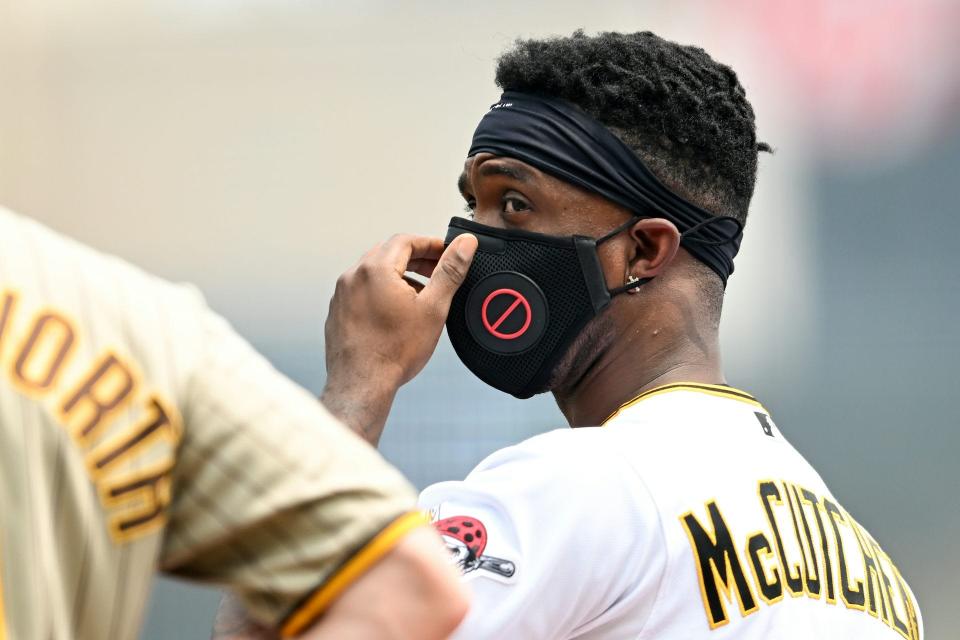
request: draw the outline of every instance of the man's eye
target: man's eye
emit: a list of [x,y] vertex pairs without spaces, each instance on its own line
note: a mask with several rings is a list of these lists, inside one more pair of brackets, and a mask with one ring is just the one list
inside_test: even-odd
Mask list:
[[520,213],[529,210],[530,208],[527,202],[521,199],[512,197],[508,197],[503,199],[504,211],[507,213]]

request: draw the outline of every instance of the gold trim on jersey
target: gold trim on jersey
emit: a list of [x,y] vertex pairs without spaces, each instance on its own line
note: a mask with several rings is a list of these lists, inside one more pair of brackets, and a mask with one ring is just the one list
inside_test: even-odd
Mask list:
[[292,637],[301,633],[322,614],[335,599],[378,561],[391,551],[400,540],[411,531],[430,522],[429,515],[423,512],[415,511],[403,515],[393,521],[341,567],[312,595],[288,616],[282,625],[281,632],[284,637]]
[[604,425],[624,410],[633,406],[641,401],[654,396],[676,391],[691,391],[739,401],[760,408],[765,412],[769,413],[758,400],[746,392],[729,386],[694,382],[677,382],[659,386],[643,392],[623,404],[602,421],[600,425]]

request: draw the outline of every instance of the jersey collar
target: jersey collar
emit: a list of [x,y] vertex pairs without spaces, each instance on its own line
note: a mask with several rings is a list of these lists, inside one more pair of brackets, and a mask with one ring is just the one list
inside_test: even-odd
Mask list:
[[746,392],[726,385],[717,385],[695,382],[679,382],[662,385],[642,392],[619,407],[601,422],[601,426],[606,424],[626,409],[644,400],[654,396],[677,391],[684,391],[701,393],[734,400],[750,404],[761,409],[765,412],[769,413],[758,400]]

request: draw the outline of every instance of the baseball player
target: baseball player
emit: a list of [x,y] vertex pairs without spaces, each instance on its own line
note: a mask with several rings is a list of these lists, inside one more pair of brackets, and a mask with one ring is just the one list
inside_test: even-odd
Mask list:
[[474,596],[471,609],[456,638],[698,639],[745,638],[922,639],[920,607],[896,563],[788,441],[761,400],[726,384],[719,360],[718,331],[724,287],[733,270],[755,181],[758,153],[769,148],[756,139],[754,115],[734,72],[698,48],[671,43],[649,33],[587,35],[578,32],[571,37],[520,42],[498,61],[497,82],[505,91],[477,126],[459,185],[471,215],[451,220],[446,240],[398,236],[371,251],[339,281],[327,325],[329,382],[322,400],[370,441],[376,443],[398,386],[419,372],[438,340],[444,322],[403,277],[405,270],[430,272],[425,256],[439,257],[445,243],[460,258],[439,264],[432,277],[462,281],[445,320],[449,338],[463,363],[483,381],[520,399],[549,390],[572,428],[552,431],[496,452],[461,481],[438,483],[421,494]]
[[[101,255],[17,214],[0,210],[0,640],[137,638],[154,571],[225,586],[238,596],[246,630],[257,629],[257,637],[366,638],[442,638],[457,624],[467,608],[460,586],[404,479],[365,443],[336,422],[314,398],[279,374],[206,306],[194,290],[162,282],[117,259]],[[219,625],[224,637],[237,630],[228,614]]]

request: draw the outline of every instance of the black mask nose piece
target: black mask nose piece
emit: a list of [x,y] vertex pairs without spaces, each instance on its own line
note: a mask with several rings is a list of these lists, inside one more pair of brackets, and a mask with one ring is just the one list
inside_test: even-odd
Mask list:
[[597,252],[597,246],[630,227],[638,218],[632,219],[599,239],[584,236],[558,237],[524,231],[493,228],[455,216],[451,221],[446,239],[447,245],[459,234],[470,233],[478,238],[479,246],[465,281],[453,299],[447,322],[447,332],[457,354],[467,367],[485,383],[519,398],[527,398],[546,389],[552,371],[571,343],[589,320],[603,311],[614,296],[644,284],[648,279],[635,281],[613,290],[608,290]]

